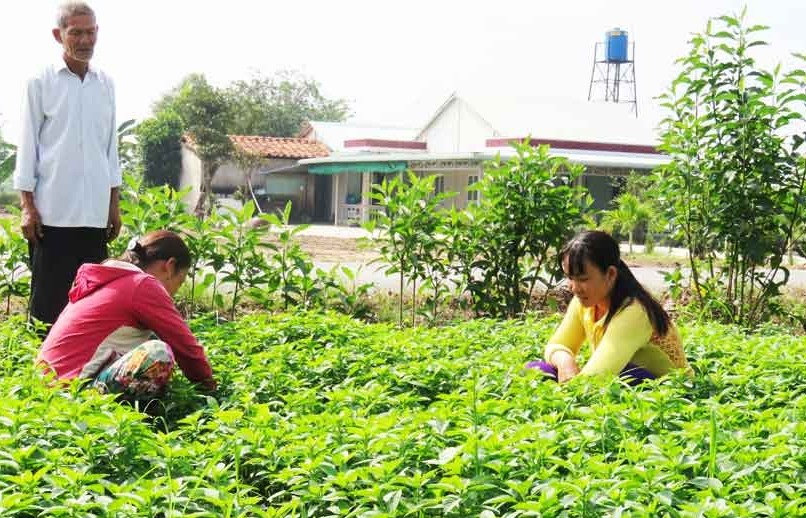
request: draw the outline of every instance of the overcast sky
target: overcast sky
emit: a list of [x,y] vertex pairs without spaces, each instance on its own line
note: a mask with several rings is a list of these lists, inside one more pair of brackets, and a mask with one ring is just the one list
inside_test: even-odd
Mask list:
[[[119,120],[148,117],[152,103],[191,72],[203,72],[218,87],[258,71],[268,74],[279,69],[296,69],[320,81],[327,96],[349,98],[356,122],[419,127],[452,91],[482,92],[489,97],[526,95],[560,102],[587,100],[594,42],[601,41],[606,30],[616,26],[626,29],[636,44],[636,66],[641,115],[655,121],[661,114],[653,97],[662,92],[676,74],[674,59],[685,53],[691,32],[703,30],[708,17],[739,12],[747,4],[749,22],[772,26],[764,38],[772,44],[759,54],[764,64],[793,64],[790,52],[806,52],[806,0],[680,0],[673,2],[642,0],[485,1],[457,0],[360,1],[356,0],[228,0],[221,2],[190,0],[96,0],[90,4],[96,9],[100,30],[94,63],[106,69],[117,83]],[[15,142],[24,79],[61,53],[51,34],[57,2],[53,0],[2,0],[4,20],[0,41],[6,59],[0,77],[0,130],[5,139]]]

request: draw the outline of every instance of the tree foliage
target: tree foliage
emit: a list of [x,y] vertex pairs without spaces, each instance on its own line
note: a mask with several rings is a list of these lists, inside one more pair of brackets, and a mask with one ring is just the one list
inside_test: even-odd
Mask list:
[[614,208],[603,212],[602,227],[610,232],[614,231],[626,233],[628,235],[629,253],[633,253],[634,234],[636,229],[640,224],[648,222],[651,217],[651,208],[635,194],[628,192],[624,192],[616,197],[613,201]]
[[191,144],[202,163],[202,179],[201,192],[194,211],[198,214],[207,214],[211,209],[212,178],[219,166],[231,156],[233,146],[227,132],[231,119],[231,114],[227,100],[223,92],[210,84],[203,75],[194,74],[188,77],[177,90],[158,103],[160,111],[171,110],[181,118],[184,131],[191,140]]
[[[155,115],[143,131],[149,134],[148,149],[140,149],[141,157],[149,153],[150,158],[143,165],[147,181],[152,184],[166,183],[176,186],[179,168],[174,168],[173,153],[178,151],[179,145],[175,137],[177,128],[174,116],[178,116],[180,133],[190,137],[190,143],[202,161],[203,168],[201,194],[195,210],[199,213],[208,213],[211,206],[209,200],[213,175],[219,166],[230,158],[252,170],[259,160],[244,153],[237,153],[227,135],[258,135],[284,137],[296,135],[306,120],[342,121],[350,114],[346,99],[327,99],[321,92],[319,82],[293,71],[282,71],[273,76],[256,75],[248,80],[239,80],[222,89],[211,86],[203,74],[193,74],[184,79],[179,85],[156,102],[153,108]],[[251,182],[247,180],[246,184],[251,192]]]
[[414,325],[417,307],[417,284],[421,279],[430,290],[430,315],[435,316],[439,298],[444,292],[443,286],[448,267],[444,257],[447,219],[440,203],[445,199],[451,197],[453,193],[434,193],[434,175],[419,177],[409,170],[406,178],[397,175],[374,186],[371,195],[384,209],[372,214],[372,218],[364,227],[371,232],[378,232],[380,239],[380,258],[388,265],[384,272],[388,275],[399,274],[399,326],[403,321],[403,305],[404,283],[412,288],[412,325]]
[[664,122],[663,148],[673,160],[659,172],[661,196],[669,217],[689,251],[693,290],[697,301],[711,315],[750,327],[761,321],[776,307],[775,301],[790,272],[782,264],[782,258],[795,230],[804,220],[806,169],[800,150],[804,137],[793,133],[795,123],[804,119],[804,70],[782,73],[779,66],[770,72],[758,67],[751,53],[754,48],[766,44],[756,36],[765,26],[746,26],[743,13],[738,17],[724,16],[710,21],[705,31],[692,37],[689,54],[679,60],[681,71],[662,101],[670,113]]
[[137,152],[146,185],[151,186],[167,185],[178,190],[181,167],[181,140],[183,132],[183,124],[181,119],[174,111],[166,110],[158,113],[153,117],[145,120],[136,127],[137,143]]
[[294,71],[281,71],[272,76],[254,75],[251,79],[234,81],[225,91],[233,116],[227,131],[231,134],[242,135],[259,135],[281,137],[293,137],[298,133],[303,123],[310,120],[331,121],[344,121],[350,113],[346,99],[328,99],[322,94],[319,82]]
[[1,134],[0,137],[0,183],[4,182],[12,175],[16,162],[16,147],[13,145],[4,141]]
[[[452,282],[460,294],[469,294],[469,302],[476,314],[505,318],[520,317],[530,306],[539,284],[546,295],[559,277],[557,253],[564,243],[586,222],[585,213],[590,204],[590,197],[585,188],[574,184],[584,168],[561,157],[550,156],[548,146],[533,147],[524,142],[515,144],[516,155],[505,161],[498,158],[487,165],[484,176],[476,187],[481,195],[479,204],[471,204],[466,210],[444,209],[440,205],[454,193],[433,195],[434,175],[421,178],[409,175],[407,184],[397,178],[376,188],[373,197],[386,209],[365,227],[372,232],[379,231],[381,259],[387,263],[387,274],[400,273],[402,295],[404,278],[412,284],[421,279],[430,297],[427,310],[431,319],[436,319],[436,302],[446,293],[446,281]],[[402,322],[402,299],[399,318]]]
[[481,197],[480,204],[475,207],[475,224],[485,231],[478,235],[478,255],[472,266],[482,273],[482,279],[472,283],[470,289],[482,313],[511,318],[521,315],[528,306],[538,282],[548,291],[559,275],[556,254],[563,245],[585,222],[585,213],[592,202],[586,188],[574,184],[585,168],[564,158],[550,155],[548,146],[534,147],[525,142],[513,144],[516,154],[505,162],[499,158],[488,165],[478,187]]
[[137,146],[135,138],[136,134],[137,123],[135,119],[128,119],[117,126],[117,134],[119,163],[121,170],[127,170],[134,166],[137,161]]

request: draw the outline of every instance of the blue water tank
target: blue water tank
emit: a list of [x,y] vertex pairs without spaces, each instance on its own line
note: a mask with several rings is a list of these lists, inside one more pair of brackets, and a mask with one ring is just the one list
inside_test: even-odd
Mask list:
[[628,61],[628,33],[618,28],[616,28],[606,32],[605,46],[606,48],[606,60],[609,62],[624,62]]

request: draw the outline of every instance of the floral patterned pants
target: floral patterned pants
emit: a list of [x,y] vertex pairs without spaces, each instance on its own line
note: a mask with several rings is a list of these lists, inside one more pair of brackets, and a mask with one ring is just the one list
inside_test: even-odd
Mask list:
[[170,379],[175,362],[175,358],[171,349],[165,342],[158,340],[148,340],[119,358],[100,372],[93,382],[93,386],[103,393],[109,393],[120,394],[127,398],[140,400],[157,397],[164,391]]

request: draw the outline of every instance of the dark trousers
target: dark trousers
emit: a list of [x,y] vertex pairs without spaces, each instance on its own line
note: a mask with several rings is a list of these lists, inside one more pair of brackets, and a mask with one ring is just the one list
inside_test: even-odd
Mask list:
[[[635,385],[646,380],[656,379],[656,376],[646,369],[637,366],[629,362],[620,373],[619,376],[628,381],[628,384]],[[558,378],[558,373],[557,368],[545,361],[537,360],[526,363],[526,368],[538,368],[550,378],[556,381]]]
[[68,294],[79,266],[87,262],[98,263],[108,258],[106,229],[81,227],[59,227],[43,226],[43,235],[36,244],[29,242],[29,258],[32,277],[31,282],[30,316],[48,324],[53,324],[68,302]]

